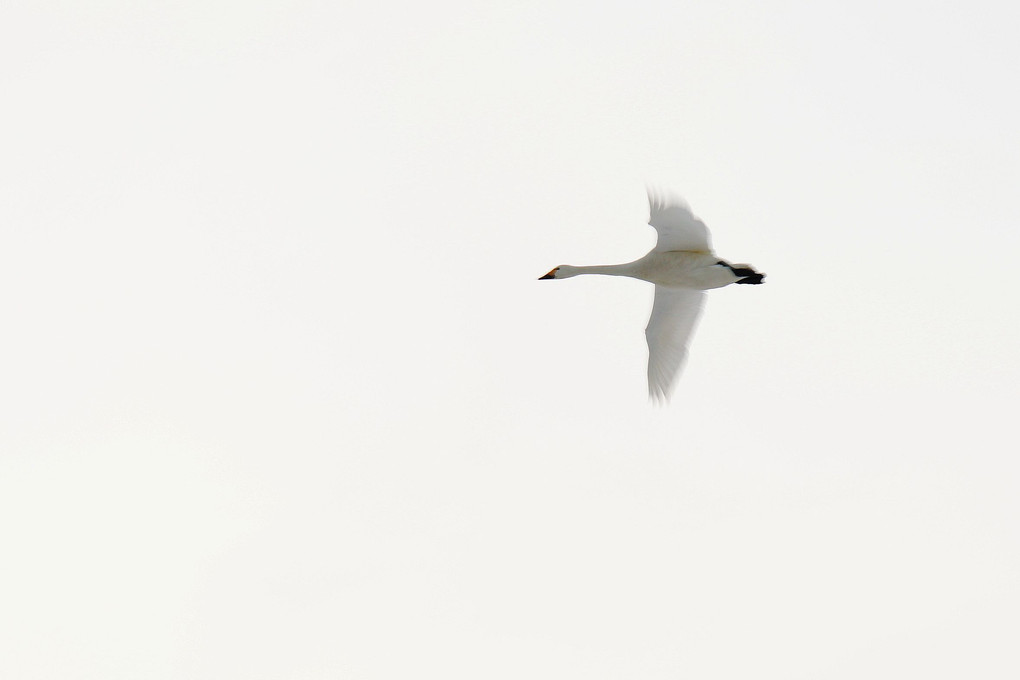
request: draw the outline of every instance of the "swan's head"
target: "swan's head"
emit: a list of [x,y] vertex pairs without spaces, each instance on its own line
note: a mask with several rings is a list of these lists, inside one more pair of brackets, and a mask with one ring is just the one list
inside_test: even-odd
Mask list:
[[549,272],[538,279],[540,280],[553,279],[562,279],[576,276],[579,272],[576,268],[569,265],[561,265],[554,268]]

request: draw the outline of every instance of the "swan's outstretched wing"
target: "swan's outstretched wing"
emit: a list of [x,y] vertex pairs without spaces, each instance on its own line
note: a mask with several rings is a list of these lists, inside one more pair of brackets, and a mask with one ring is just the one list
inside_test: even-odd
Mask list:
[[682,288],[672,288],[656,285],[653,307],[646,331],[646,337],[649,351],[648,366],[648,385],[650,398],[664,401],[668,400],[678,372],[687,355],[687,345],[701,312],[705,293],[701,290]]
[[650,215],[649,224],[655,228],[658,233],[658,242],[653,250],[658,252],[673,251],[711,251],[710,237],[706,225],[692,213],[690,208],[684,200],[674,195],[660,193],[649,189],[648,196],[650,207]]

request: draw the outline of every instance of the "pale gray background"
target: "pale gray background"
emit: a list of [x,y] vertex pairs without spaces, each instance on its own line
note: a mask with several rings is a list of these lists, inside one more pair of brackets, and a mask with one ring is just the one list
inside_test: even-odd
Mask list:
[[[0,433],[0,676],[15,679],[699,679],[1020,678],[1020,543],[1017,458],[1020,133],[1020,6],[1013,2],[344,2],[33,0],[0,5],[0,193],[3,428]],[[552,265],[626,262],[651,247],[644,182],[680,190],[712,229],[720,255],[767,271],[767,285],[713,291],[672,406],[658,409],[646,403],[643,334],[652,287],[622,278],[536,282]]]

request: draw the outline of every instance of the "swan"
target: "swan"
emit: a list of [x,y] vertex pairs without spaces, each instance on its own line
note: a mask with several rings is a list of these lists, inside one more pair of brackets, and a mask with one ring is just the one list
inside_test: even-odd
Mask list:
[[649,224],[657,231],[657,243],[649,253],[637,260],[625,264],[590,266],[559,265],[538,280],[565,279],[580,275],[594,274],[631,277],[653,283],[655,287],[652,311],[645,331],[649,354],[647,371],[649,396],[652,400],[664,402],[669,400],[679,371],[687,356],[687,346],[702,310],[706,290],[718,288],[731,284],[761,284],[766,275],[745,264],[731,264],[713,254],[708,230],[704,222],[694,216],[688,204],[681,198],[672,194],[659,193],[649,189],[647,193],[650,207]]

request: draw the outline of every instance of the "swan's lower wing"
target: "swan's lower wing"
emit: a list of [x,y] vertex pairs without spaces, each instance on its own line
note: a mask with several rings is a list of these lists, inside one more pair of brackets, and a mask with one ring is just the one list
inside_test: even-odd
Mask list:
[[649,352],[648,365],[648,386],[650,398],[661,400],[668,400],[678,373],[686,357],[688,344],[701,312],[705,295],[704,291],[684,288],[673,288],[656,285],[653,306],[646,333]]

